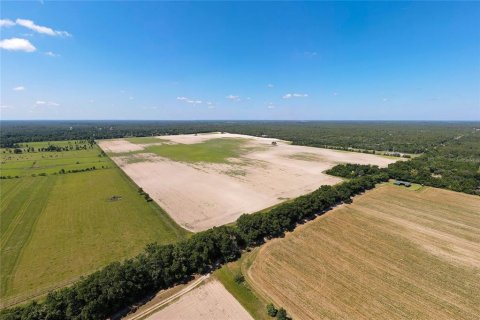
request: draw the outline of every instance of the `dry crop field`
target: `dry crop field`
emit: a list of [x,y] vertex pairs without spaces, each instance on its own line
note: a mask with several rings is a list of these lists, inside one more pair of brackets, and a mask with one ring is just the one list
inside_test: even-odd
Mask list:
[[99,146],[141,187],[182,226],[191,231],[199,231],[235,221],[242,213],[251,213],[310,192],[322,185],[339,183],[340,179],[322,173],[338,163],[376,164],[383,167],[395,161],[381,156],[292,145],[285,141],[274,139],[224,133],[210,133],[212,134],[184,135],[108,140],[98,141]]
[[294,319],[348,318],[355,319],[478,319],[480,312],[480,197],[433,188],[423,188],[417,191],[386,184],[355,198],[353,204],[340,206],[319,218],[298,228],[284,238],[272,240],[259,250],[257,257],[247,273],[247,279],[263,297],[287,309]]
[[185,294],[176,301],[149,317],[147,319],[154,320],[166,319],[175,320],[211,319],[214,320],[249,320],[253,319],[234,297],[227,291],[219,281],[212,278],[202,285]]

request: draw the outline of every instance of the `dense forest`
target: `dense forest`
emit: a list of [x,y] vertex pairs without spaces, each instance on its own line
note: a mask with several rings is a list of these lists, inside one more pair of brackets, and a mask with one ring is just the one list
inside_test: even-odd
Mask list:
[[181,134],[221,131],[259,136],[265,135],[291,141],[295,144],[320,147],[356,148],[372,150],[413,153],[423,153],[456,138],[470,134],[476,128],[480,129],[480,122],[391,122],[317,121],[2,121],[0,135],[1,147],[11,147],[17,143],[24,142],[39,141],[105,139],[126,137]]
[[104,319],[122,310],[143,298],[148,294],[188,280],[195,274],[208,272],[226,262],[236,260],[241,254],[242,250],[262,244],[266,239],[282,236],[286,231],[293,230],[297,224],[309,220],[343,202],[351,203],[353,196],[375,187],[375,184],[387,180],[388,176],[384,173],[355,178],[335,186],[323,186],[312,193],[298,198],[291,202],[280,205],[268,211],[247,215],[242,215],[234,226],[217,227],[195,234],[187,240],[175,244],[165,245],[151,244],[147,246],[143,253],[131,259],[114,263],[82,279],[70,287],[49,293],[44,302],[33,302],[27,305],[0,311],[0,318],[9,320],[36,319],[62,320],[67,319]]

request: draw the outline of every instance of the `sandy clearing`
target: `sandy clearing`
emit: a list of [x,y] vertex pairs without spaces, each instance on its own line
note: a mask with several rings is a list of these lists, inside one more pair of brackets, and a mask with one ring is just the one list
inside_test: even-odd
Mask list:
[[[122,155],[111,157],[122,169],[183,227],[192,231],[199,231],[235,221],[242,213],[252,213],[313,191],[322,185],[330,185],[338,183],[342,179],[324,174],[323,172],[339,163],[374,164],[384,167],[395,160],[369,154],[337,151],[333,150],[291,145],[287,142],[275,139],[223,133],[213,133],[211,134],[166,136],[160,138],[176,143],[188,144],[197,143],[216,138],[245,138],[244,146],[248,151],[240,157],[226,164],[199,163],[187,163],[177,162],[152,154],[142,153],[134,155],[131,162]],[[129,142],[124,143],[113,140],[99,141],[99,145],[106,150],[125,150],[131,147]],[[142,156],[148,161],[138,162]],[[272,145],[272,141],[277,141],[277,146]],[[137,148],[142,146],[130,144]]]
[[138,145],[122,139],[119,139],[115,140],[102,140],[98,141],[98,144],[103,150],[104,151],[108,153],[122,153],[126,152],[139,151],[143,149],[143,145]]
[[218,280],[212,278],[202,285],[185,294],[179,299],[163,309],[147,318],[151,320],[193,320],[197,319],[226,320],[249,320],[253,319],[234,297],[228,292]]

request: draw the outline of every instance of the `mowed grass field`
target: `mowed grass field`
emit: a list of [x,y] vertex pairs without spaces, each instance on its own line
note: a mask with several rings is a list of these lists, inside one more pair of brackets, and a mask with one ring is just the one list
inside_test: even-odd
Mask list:
[[[0,239],[0,295],[2,307],[21,302],[67,284],[112,262],[133,256],[141,251],[150,242],[171,243],[187,237],[188,233],[182,229],[159,207],[153,202],[148,202],[138,193],[135,185],[106,157],[102,157],[103,169],[93,171],[64,174],[54,174],[33,177],[29,174],[21,178],[0,180],[1,195],[0,206],[1,210]],[[64,167],[66,159],[76,164],[75,155],[82,161],[82,152],[98,155],[102,151],[95,145],[92,150],[68,151],[57,162],[49,160],[49,167],[53,173]],[[47,160],[52,152],[42,152]],[[18,168],[24,172],[29,172],[29,168]],[[121,197],[112,201],[112,196]],[[41,153],[35,157],[42,158]]]
[[341,206],[287,234],[285,238],[272,240],[262,247],[247,274],[248,281],[263,298],[283,307],[296,319],[478,319],[480,314],[480,197],[427,187],[417,191],[385,184],[375,189],[355,198],[353,204]]

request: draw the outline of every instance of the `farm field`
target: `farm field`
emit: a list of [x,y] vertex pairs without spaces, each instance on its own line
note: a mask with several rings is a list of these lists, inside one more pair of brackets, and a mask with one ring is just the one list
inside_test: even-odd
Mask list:
[[228,292],[218,280],[211,278],[203,284],[182,296],[171,304],[150,316],[146,319],[153,320],[167,319],[178,320],[204,319],[221,320],[246,320],[253,319],[234,297]]
[[[73,141],[32,142],[19,144],[23,152],[19,154],[12,153],[14,149],[10,149],[0,148],[0,160],[1,166],[0,171],[0,175],[5,177],[26,176],[58,173],[59,170],[63,169],[68,172],[68,170],[81,170],[94,167],[97,169],[104,167],[111,167],[112,164],[108,158],[104,156],[99,148],[84,141]],[[68,151],[37,152],[40,149],[47,148],[53,146],[63,148],[73,148]],[[35,152],[25,152],[30,148],[34,148]]]
[[[187,236],[187,232],[179,227],[166,213],[153,202],[148,202],[138,193],[134,184],[106,157],[97,157],[102,152],[95,144],[91,150],[69,151],[61,152],[60,158],[51,161],[50,156],[55,156],[57,152],[37,152],[23,155],[40,159],[47,159],[49,171],[42,166],[37,170],[56,173],[70,163],[75,169],[76,162],[84,163],[82,159],[91,158],[100,159],[104,168],[85,172],[54,174],[32,177],[30,173],[32,169],[18,165],[16,169],[26,175],[19,178],[0,180],[2,195],[0,202],[1,212],[0,237],[1,291],[2,307],[18,303],[43,294],[51,290],[65,285],[112,262],[133,256],[141,251],[147,243],[157,241],[161,243],[172,243]],[[16,160],[12,159],[4,160],[2,152],[2,159],[10,171]],[[32,163],[29,158],[24,164]]]
[[381,166],[386,166],[396,160],[374,155],[291,145],[288,141],[224,133],[209,133],[211,134],[160,136],[157,142],[150,137],[142,142],[141,138],[130,139],[102,140],[97,143],[106,152],[133,181],[141,187],[184,228],[193,231],[199,231],[235,221],[241,214],[255,212],[310,192],[322,185],[339,183],[341,179],[322,173],[339,163],[375,164]]
[[328,212],[323,216],[298,228],[284,238],[270,241],[260,249],[247,275],[248,280],[262,297],[285,309],[296,319],[348,318],[367,319],[478,319],[480,308],[480,202],[479,197],[433,188],[425,188],[415,191],[392,185],[386,184],[355,198],[353,204],[341,206]]

